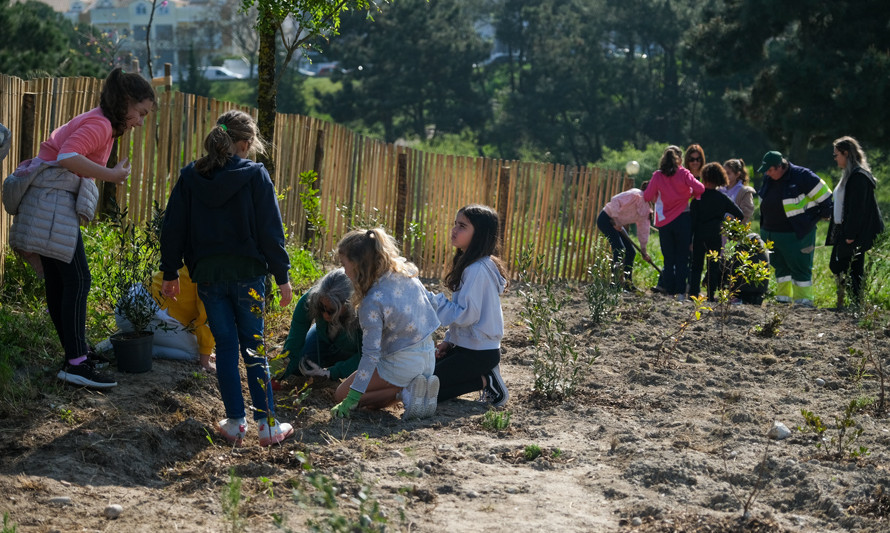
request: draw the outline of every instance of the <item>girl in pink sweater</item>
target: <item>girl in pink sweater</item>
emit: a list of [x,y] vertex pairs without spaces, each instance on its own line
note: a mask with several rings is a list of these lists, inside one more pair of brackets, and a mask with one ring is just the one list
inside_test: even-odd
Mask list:
[[125,182],[131,169],[125,158],[111,168],[106,167],[115,139],[130,129],[142,126],[146,117],[155,107],[155,94],[151,84],[137,73],[125,73],[117,67],[107,77],[101,92],[99,107],[72,118],[69,122],[53,131],[48,139],[41,143],[37,156],[21,163],[13,175],[25,186],[19,205],[13,206],[16,215],[10,233],[10,241],[44,276],[48,310],[64,351],[64,360],[57,376],[60,380],[74,385],[103,389],[117,386],[113,378],[98,371],[86,340],[87,297],[91,286],[91,278],[78,221],[79,215],[92,219],[95,204],[82,211],[77,208],[81,203],[99,197],[94,179],[119,185]]
[[659,238],[664,261],[662,283],[666,292],[681,301],[685,298],[686,285],[688,276],[691,236],[691,221],[689,211],[689,201],[693,198],[699,198],[705,189],[703,184],[681,165],[682,151],[679,147],[671,145],[664,151],[659,164],[659,169],[653,175],[643,194],[645,201],[655,203],[655,225],[659,230]]

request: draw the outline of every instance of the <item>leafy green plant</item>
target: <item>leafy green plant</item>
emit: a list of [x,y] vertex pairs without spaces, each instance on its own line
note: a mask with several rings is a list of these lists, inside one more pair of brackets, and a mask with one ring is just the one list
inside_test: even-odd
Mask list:
[[528,461],[533,461],[542,455],[543,451],[540,446],[533,444],[525,446],[523,453],[523,457]]
[[235,533],[245,531],[246,527],[246,519],[241,514],[240,508],[242,495],[241,493],[242,479],[235,475],[234,469],[230,469],[229,474],[229,481],[224,488],[221,497],[221,503],[223,514],[228,524],[228,531]]
[[301,186],[301,190],[299,194],[300,201],[306,216],[308,230],[306,234],[305,245],[310,248],[317,240],[323,242],[325,229],[327,228],[327,223],[322,214],[321,209],[321,199],[319,195],[320,190],[314,187],[318,179],[317,171],[311,170],[300,173],[299,178],[299,182]]
[[[519,273],[519,292],[525,304],[519,314],[529,332],[533,348],[534,393],[553,399],[570,396],[575,393],[577,381],[599,356],[599,348],[580,352],[561,312],[570,298],[568,290],[550,277],[545,269],[536,269],[534,265],[540,265],[544,259],[532,255],[531,248],[526,248],[521,254],[516,266]],[[532,285],[527,280],[538,278],[544,280],[541,285]]]
[[152,217],[141,226],[129,219],[127,209],[119,206],[111,197],[108,220],[114,231],[114,241],[107,255],[101,259],[101,268],[92,268],[98,286],[104,290],[106,296],[113,304],[118,312],[132,324],[135,332],[146,331],[155,314],[157,304],[151,295],[150,284],[159,260],[160,250],[160,230],[164,214],[157,201],[154,202]]
[[499,431],[505,429],[510,426],[511,415],[511,411],[499,411],[491,409],[483,415],[481,424],[484,429],[491,431]]
[[[750,223],[746,224],[739,220],[730,217],[723,220],[720,233],[728,239],[722,253],[716,250],[706,253],[706,262],[718,265],[718,270],[723,272],[723,282],[714,294],[715,304],[712,309],[719,321],[721,336],[725,334],[725,327],[729,319],[732,302],[740,293],[743,286],[755,286],[766,284],[771,277],[768,262],[755,260],[757,254],[767,251],[759,249],[763,246],[759,240],[747,238],[750,233]],[[766,249],[770,249],[770,243],[766,243]]]
[[606,322],[614,316],[614,311],[619,304],[621,289],[620,284],[612,281],[611,264],[611,258],[601,254],[588,269],[590,280],[586,286],[584,292],[590,313],[592,324],[600,324]]
[[857,458],[870,454],[869,450],[863,446],[855,446],[856,442],[863,432],[863,428],[859,426],[853,416],[873,403],[871,398],[860,397],[852,400],[846,405],[842,416],[834,415],[836,434],[826,441],[825,435],[829,429],[819,416],[805,409],[800,410],[804,420],[804,426],[798,426],[798,430],[804,433],[813,432],[816,436],[815,447],[820,450],[824,445],[827,450],[831,450],[830,454],[837,458]]

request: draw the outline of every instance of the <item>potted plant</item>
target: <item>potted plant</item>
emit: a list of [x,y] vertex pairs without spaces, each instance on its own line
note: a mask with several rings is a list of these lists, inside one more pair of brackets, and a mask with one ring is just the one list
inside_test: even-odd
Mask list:
[[160,251],[160,230],[164,212],[154,201],[152,217],[141,226],[129,221],[127,209],[123,209],[112,199],[107,219],[114,231],[111,251],[99,276],[105,295],[112,303],[120,331],[112,335],[110,340],[113,347],[119,370],[129,372],[147,372],[152,368],[153,332],[150,325],[159,307],[151,294],[151,279],[158,263]]

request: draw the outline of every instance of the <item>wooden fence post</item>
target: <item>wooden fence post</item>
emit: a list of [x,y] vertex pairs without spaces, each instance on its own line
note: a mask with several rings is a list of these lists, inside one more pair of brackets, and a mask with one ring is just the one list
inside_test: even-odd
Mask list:
[[499,172],[497,196],[497,209],[499,220],[499,232],[498,239],[502,249],[501,253],[503,254],[507,251],[503,249],[505,233],[507,222],[508,195],[509,195],[511,176],[511,166],[502,166]]
[[26,92],[22,96],[22,104],[21,125],[19,133],[19,162],[35,157],[37,153],[35,149],[36,96],[35,93]]
[[407,154],[403,153],[399,153],[397,163],[397,196],[396,209],[395,236],[399,241],[403,241],[405,230],[405,221],[407,209]]
[[[315,151],[314,155],[313,170],[316,174],[316,180],[314,187],[317,191],[315,195],[320,197],[322,175],[321,174],[325,154],[324,147],[324,130],[320,128],[317,132]],[[304,226],[303,239],[303,243],[314,241],[316,234],[316,230],[307,218]]]

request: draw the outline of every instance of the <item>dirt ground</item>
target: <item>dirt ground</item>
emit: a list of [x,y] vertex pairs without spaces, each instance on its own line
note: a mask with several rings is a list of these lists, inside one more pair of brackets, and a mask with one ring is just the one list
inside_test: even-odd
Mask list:
[[[890,419],[870,408],[855,414],[847,436],[863,431],[843,449],[867,448],[868,455],[857,459],[832,457],[825,449],[838,449],[836,420],[856,397],[879,398],[880,387],[870,366],[862,377],[861,355],[850,349],[876,354],[890,368],[890,340],[883,329],[869,343],[852,314],[777,305],[732,307],[724,333],[713,317],[694,322],[675,340],[663,344],[693,312],[693,305],[646,293],[622,296],[616,321],[593,327],[583,293],[577,289],[564,313],[580,350],[599,349],[600,357],[581,377],[577,394],[563,401],[547,401],[532,392],[534,349],[518,314],[524,301],[515,289],[503,298],[506,327],[501,370],[510,391],[510,426],[497,432],[482,425],[487,408],[469,396],[442,404],[433,419],[402,422],[400,407],[384,412],[361,412],[345,422],[329,419],[333,383],[314,383],[302,402],[279,395],[280,402],[299,407],[278,413],[296,428],[297,437],[269,450],[258,447],[254,424],[243,447],[233,448],[214,434],[215,422],[224,416],[215,380],[188,363],[156,360],[151,373],[115,374],[120,386],[106,393],[60,386],[45,368],[46,388],[39,402],[22,406],[0,426],[0,508],[20,532],[119,531],[359,531],[360,525],[386,519],[386,531],[460,532],[593,531],[890,531]],[[798,431],[803,408],[823,418],[826,446],[817,450],[815,436]],[[776,337],[761,337],[756,332],[776,316],[782,320]],[[791,429],[790,437],[776,441],[766,436],[775,421]],[[542,455],[529,461],[524,454],[529,446],[539,446]],[[225,493],[235,493],[237,505],[224,507]],[[108,518],[109,505],[120,505],[118,518]],[[240,480],[240,501],[230,473]]]

